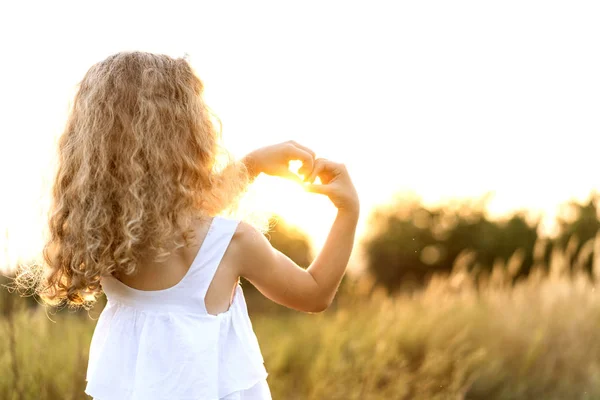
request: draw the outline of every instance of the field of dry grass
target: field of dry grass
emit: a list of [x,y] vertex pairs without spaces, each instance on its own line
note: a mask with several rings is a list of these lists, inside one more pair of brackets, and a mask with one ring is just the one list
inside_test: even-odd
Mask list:
[[[537,264],[530,276],[514,285],[508,283],[519,267],[519,253],[507,265],[495,264],[492,274],[475,279],[468,271],[471,258],[467,252],[459,259],[451,276],[434,278],[423,292],[390,298],[377,291],[372,294],[364,281],[349,285],[332,309],[318,315],[286,314],[281,316],[255,315],[253,322],[264,356],[274,399],[362,399],[600,399],[600,298],[593,280],[600,275],[600,238],[585,245],[579,256],[555,250],[549,266]],[[41,308],[30,312],[10,305],[5,295],[0,329],[0,398],[8,400],[27,399],[82,399],[89,342],[95,321],[86,315],[63,313],[48,317]],[[582,266],[587,258],[594,259],[591,275],[584,272]],[[96,318],[100,310],[94,310],[89,314]]]

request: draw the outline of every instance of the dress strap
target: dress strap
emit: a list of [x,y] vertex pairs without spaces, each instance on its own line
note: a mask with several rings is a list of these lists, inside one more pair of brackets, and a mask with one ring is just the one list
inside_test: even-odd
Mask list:
[[196,290],[200,292],[199,294],[204,298],[225,253],[237,228],[240,221],[216,216],[211,224],[210,232],[206,235],[205,243],[202,244],[201,267],[199,270],[200,274],[199,285]]

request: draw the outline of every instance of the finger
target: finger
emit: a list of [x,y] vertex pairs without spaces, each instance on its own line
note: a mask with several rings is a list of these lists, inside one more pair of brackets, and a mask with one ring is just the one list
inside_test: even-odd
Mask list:
[[[311,172],[314,165],[312,166],[304,163],[303,162],[300,168],[297,171],[299,175],[306,176]],[[314,162],[312,163],[314,164]]]
[[[308,164],[303,162],[301,167],[298,171],[298,173],[304,176],[305,176],[311,172],[313,168],[313,164]],[[298,143],[294,141],[290,141],[294,146],[299,148],[310,154],[312,157],[313,163],[316,157],[316,155],[314,151],[309,148]]]
[[[317,176],[320,176],[322,180],[324,178],[323,173],[330,173],[335,171],[338,165],[330,160],[320,158],[315,161],[315,167],[311,173],[310,177],[306,181],[313,183]],[[328,183],[332,179],[328,177],[324,183]]]
[[317,156],[316,155],[314,151],[307,147],[300,144],[295,141],[292,140],[288,143],[290,143],[296,147],[297,147],[312,155],[313,159]]
[[302,163],[301,171],[311,171],[314,167],[314,156],[310,153],[300,148],[291,145],[287,154],[288,159],[293,160],[300,160]]
[[327,195],[331,194],[332,190],[332,186],[325,184],[307,184],[306,183],[305,188],[308,192],[320,194]]
[[315,161],[314,166],[308,178],[306,181],[311,183],[312,184],[318,175],[324,170],[325,160],[320,158],[316,160]]

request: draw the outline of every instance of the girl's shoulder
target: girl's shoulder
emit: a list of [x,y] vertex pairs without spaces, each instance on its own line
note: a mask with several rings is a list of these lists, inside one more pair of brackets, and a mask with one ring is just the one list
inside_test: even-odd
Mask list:
[[[252,225],[244,221],[236,221],[237,224],[230,243],[228,251],[233,254],[237,254],[241,256],[247,255],[253,251],[253,244],[258,243],[258,236],[262,234]],[[236,220],[232,220],[226,219],[229,221],[234,221]]]
[[248,273],[248,269],[253,269],[257,266],[261,265],[264,261],[272,256],[273,249],[270,243],[262,232],[250,223],[243,221],[238,221],[227,251],[227,260],[238,266],[238,273],[243,276]]

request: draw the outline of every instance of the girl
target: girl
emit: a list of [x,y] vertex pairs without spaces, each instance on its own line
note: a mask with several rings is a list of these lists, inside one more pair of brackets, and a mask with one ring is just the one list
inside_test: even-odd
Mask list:
[[[203,85],[186,60],[140,52],[116,53],[91,67],[80,84],[67,124],[59,143],[59,165],[53,188],[53,203],[49,221],[50,235],[43,252],[47,270],[36,291],[48,302],[90,307],[102,290],[108,299],[97,323],[90,347],[86,393],[98,400],[132,400],[271,399],[263,359],[249,319],[239,277],[246,277],[267,297],[280,304],[303,312],[321,312],[331,304],[351,254],[359,211],[359,200],[345,166],[315,156],[312,151],[292,141],[253,151],[240,162],[216,163],[225,153],[218,145],[218,136],[202,97]],[[233,210],[250,179],[261,173],[298,179],[287,167],[290,160],[302,160],[307,190],[328,196],[339,211],[324,247],[306,271],[271,246],[262,233],[249,224],[220,216]],[[313,183],[318,176],[323,184]]]

